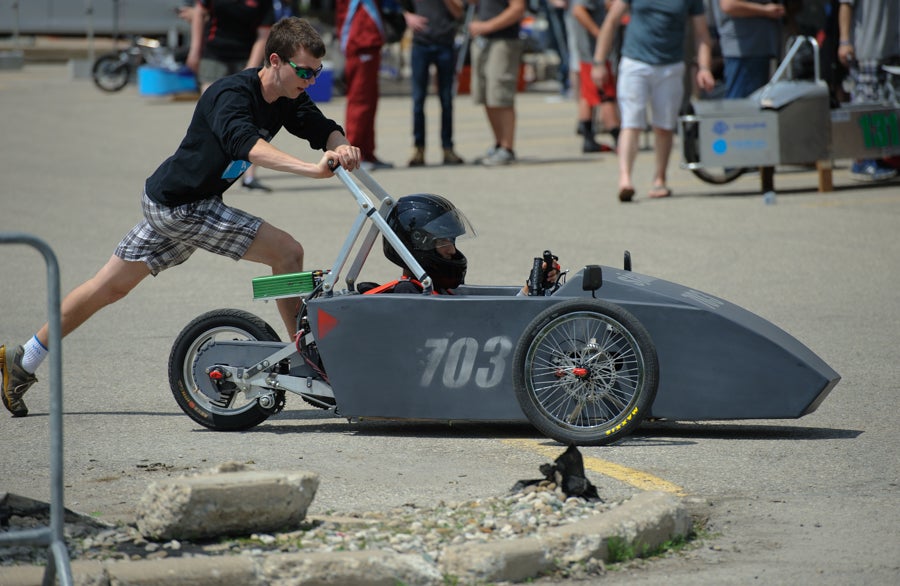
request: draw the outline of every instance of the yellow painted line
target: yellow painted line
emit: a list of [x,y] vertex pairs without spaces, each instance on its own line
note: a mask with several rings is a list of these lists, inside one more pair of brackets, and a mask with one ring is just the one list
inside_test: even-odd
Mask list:
[[[673,494],[677,496],[686,496],[683,488],[675,484],[645,472],[601,459],[583,455],[584,469],[610,477],[645,491],[661,491]],[[508,445],[535,452],[554,460],[563,452],[564,448],[543,445],[536,440],[526,439],[507,439],[502,442]]]

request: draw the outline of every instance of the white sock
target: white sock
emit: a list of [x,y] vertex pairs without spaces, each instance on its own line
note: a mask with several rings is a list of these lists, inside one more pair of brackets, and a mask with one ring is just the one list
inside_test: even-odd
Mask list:
[[24,346],[24,354],[22,362],[22,367],[28,372],[33,374],[47,356],[49,351],[34,335]]

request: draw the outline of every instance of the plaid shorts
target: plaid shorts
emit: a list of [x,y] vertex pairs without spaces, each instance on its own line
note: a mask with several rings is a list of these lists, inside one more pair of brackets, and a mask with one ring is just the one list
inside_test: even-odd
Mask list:
[[254,240],[263,220],[256,216],[224,204],[221,197],[212,197],[198,202],[172,207],[156,204],[144,193],[142,199],[144,219],[125,235],[115,250],[115,255],[125,261],[145,261],[153,275],[184,262],[199,248],[236,260],[242,258]]

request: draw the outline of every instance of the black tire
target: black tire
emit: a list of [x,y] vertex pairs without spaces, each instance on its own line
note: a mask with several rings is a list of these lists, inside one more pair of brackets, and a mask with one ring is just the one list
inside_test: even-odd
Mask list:
[[119,91],[126,86],[132,74],[132,68],[130,63],[126,60],[123,61],[119,53],[111,53],[100,57],[95,62],[92,69],[92,77],[95,84],[99,89],[110,93]]
[[[721,185],[732,182],[746,172],[747,168],[710,168],[704,167],[691,169],[692,174],[708,184]],[[700,163],[699,134],[699,122],[682,122],[682,146],[685,162],[690,163]],[[681,116],[694,114],[693,106],[689,104],[681,110]]]
[[745,173],[747,168],[723,168],[719,169],[709,168],[700,168],[698,169],[691,169],[692,173],[701,180],[709,184],[720,185],[726,184],[732,182]]
[[598,446],[613,443],[635,430],[649,411],[656,395],[659,377],[657,354],[649,334],[640,322],[622,307],[598,299],[571,299],[549,307],[536,316],[526,329],[515,350],[513,366],[513,381],[517,400],[527,418],[543,434],[566,445]]
[[197,364],[203,346],[216,339],[239,340],[280,341],[278,335],[265,321],[250,313],[234,309],[221,309],[208,312],[196,318],[183,329],[174,342],[169,358],[168,369],[170,388],[180,408],[196,422],[208,428],[221,431],[234,431],[252,428],[267,419],[273,412],[260,406],[257,400],[242,400],[244,394],[239,391],[228,393],[219,391],[209,378],[195,374],[203,369],[203,364]]

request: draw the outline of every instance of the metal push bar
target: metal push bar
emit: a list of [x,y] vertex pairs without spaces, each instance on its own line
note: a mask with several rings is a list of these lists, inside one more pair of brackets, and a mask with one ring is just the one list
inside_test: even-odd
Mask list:
[[[356,200],[360,210],[329,274],[324,278],[323,289],[327,295],[333,294],[334,283],[339,279],[340,273],[350,256],[352,249],[360,235],[367,220],[372,223],[359,248],[347,276],[346,281],[348,289],[353,290],[356,279],[379,233],[383,236],[413,273],[416,279],[424,285],[423,294],[432,294],[432,281],[423,268],[389,226],[385,219],[396,201],[363,169],[358,169],[351,173],[339,167],[333,172],[345,185]],[[354,177],[364,184],[371,193],[371,197],[362,190]],[[373,201],[373,197],[378,201],[378,205]]]

